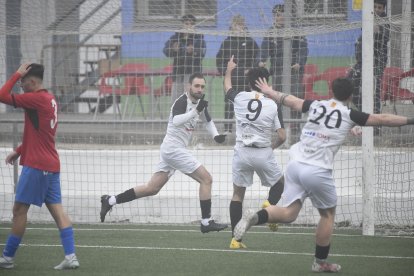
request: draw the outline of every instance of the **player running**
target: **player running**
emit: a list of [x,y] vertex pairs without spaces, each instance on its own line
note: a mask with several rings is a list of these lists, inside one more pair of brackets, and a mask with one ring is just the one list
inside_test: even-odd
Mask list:
[[313,205],[320,212],[320,219],[316,231],[316,240],[315,257],[312,267],[313,272],[339,272],[341,268],[340,264],[327,263],[334,223],[335,211],[337,203],[337,197],[332,169],[335,155],[351,130],[356,133],[354,126],[389,126],[393,127],[414,124],[414,118],[408,118],[391,114],[369,114],[347,108],[352,98],[352,83],[347,78],[337,78],[332,85],[334,98],[322,101],[313,101],[300,99],[294,96],[275,91],[267,83],[263,78],[256,83],[263,93],[280,103],[293,109],[308,114],[308,119],[302,130],[300,141],[292,146],[290,150],[291,161],[287,165],[285,173],[285,189],[282,196],[282,207],[276,206],[270,206],[257,212],[246,212],[234,231],[235,239],[241,239],[251,226],[268,222],[279,223],[291,223],[296,219],[302,207],[303,202],[308,196],[311,200]]
[[204,90],[206,83],[204,76],[200,73],[195,73],[190,76],[189,81],[190,86],[189,91],[181,95],[174,103],[171,109],[166,135],[160,147],[160,161],[153,176],[147,184],[143,185],[137,186],[115,196],[103,195],[101,198],[101,210],[100,214],[101,222],[104,222],[106,214],[110,211],[113,205],[125,203],[140,198],[156,195],[168,181],[177,169],[200,183],[199,191],[201,212],[202,217],[201,222],[200,229],[202,233],[214,231],[220,231],[228,227],[227,225],[216,223],[211,217],[211,199],[212,177],[206,169],[190,152],[187,147],[198,122],[199,118],[206,123],[206,128],[209,133],[217,143],[223,143],[225,140],[225,135],[219,134],[213,121],[208,112],[207,107],[208,103],[204,98]]

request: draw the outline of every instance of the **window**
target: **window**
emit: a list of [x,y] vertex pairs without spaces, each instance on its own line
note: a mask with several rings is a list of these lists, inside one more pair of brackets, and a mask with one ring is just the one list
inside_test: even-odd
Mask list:
[[140,25],[153,24],[155,23],[161,26],[164,25],[170,26],[172,24],[180,22],[181,17],[186,14],[193,14],[197,19],[197,23],[201,26],[212,26],[216,24],[217,4],[217,0],[135,0],[135,21]]
[[298,9],[299,12],[298,15],[303,18],[341,18],[345,19],[347,15],[348,4],[348,0],[303,0],[301,1],[297,1]]

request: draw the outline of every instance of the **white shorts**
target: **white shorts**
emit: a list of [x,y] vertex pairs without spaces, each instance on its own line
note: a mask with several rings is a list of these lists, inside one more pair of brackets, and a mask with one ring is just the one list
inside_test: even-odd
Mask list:
[[284,191],[281,200],[282,207],[287,207],[295,201],[300,199],[302,204],[306,197],[310,198],[314,207],[320,209],[325,209],[335,207],[337,204],[337,197],[335,185],[332,174],[332,170],[319,167],[293,160],[288,163],[285,172],[285,180]]
[[201,166],[201,163],[185,148],[179,147],[175,147],[171,145],[163,143],[160,148],[160,161],[156,169],[156,173],[161,171],[165,172],[169,172],[169,178],[174,174],[175,170],[179,170],[181,172],[185,174],[190,174],[194,172],[197,168]]
[[238,146],[234,148],[233,162],[232,165],[233,182],[236,186],[243,187],[248,187],[252,185],[254,172],[258,174],[262,185],[270,187],[276,184],[282,176],[282,173],[278,165],[272,149],[270,147],[264,148],[258,148]]

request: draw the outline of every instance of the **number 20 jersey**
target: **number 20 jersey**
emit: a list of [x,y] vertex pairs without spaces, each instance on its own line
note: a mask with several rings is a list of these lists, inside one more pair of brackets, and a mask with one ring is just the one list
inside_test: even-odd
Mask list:
[[344,142],[350,130],[356,125],[365,125],[368,118],[369,114],[349,109],[340,101],[334,99],[323,101],[305,101],[303,105],[302,112],[304,113],[308,112],[308,119],[302,130],[300,141],[291,147],[290,152],[291,159],[312,165],[332,170],[334,158],[340,147]]

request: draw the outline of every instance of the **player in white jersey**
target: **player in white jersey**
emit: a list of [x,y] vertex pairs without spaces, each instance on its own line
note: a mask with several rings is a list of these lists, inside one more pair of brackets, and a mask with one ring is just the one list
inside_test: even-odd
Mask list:
[[[242,216],[242,206],[246,188],[252,186],[254,172],[257,173],[263,186],[270,187],[268,200],[266,200],[266,206],[277,204],[283,191],[283,174],[277,163],[273,150],[282,144],[286,138],[285,132],[279,120],[277,106],[274,101],[264,96],[256,86],[255,82],[261,78],[269,79],[269,73],[266,68],[256,68],[250,69],[247,75],[251,91],[237,91],[232,88],[231,73],[237,66],[232,57],[227,65],[224,82],[224,86],[228,99],[233,102],[236,119],[236,143],[234,148],[234,152],[232,165],[233,185],[233,194],[230,206],[230,215],[232,231]],[[231,249],[247,248],[240,240],[232,238],[230,245]],[[277,227],[277,224],[271,227]]]
[[337,272],[341,269],[340,265],[326,262],[330,248],[330,243],[334,225],[334,221],[337,198],[332,169],[335,154],[343,143],[347,134],[351,131],[355,134],[355,126],[399,126],[414,124],[414,118],[409,119],[405,117],[391,114],[370,114],[350,109],[346,106],[352,101],[352,84],[348,78],[338,78],[332,84],[334,98],[326,101],[312,101],[300,99],[296,97],[272,90],[265,80],[260,80],[257,84],[264,94],[290,108],[308,114],[308,118],[301,134],[300,141],[290,149],[291,160],[288,164],[285,173],[285,187],[282,197],[282,207],[276,206],[271,206],[256,213],[252,212],[246,212],[234,231],[235,238],[241,239],[244,234],[251,226],[268,222],[291,223],[297,218],[306,197],[310,198],[314,207],[318,209],[320,218],[316,231],[316,239],[315,258],[312,267],[313,272]]
[[225,135],[219,134],[207,110],[208,103],[204,98],[204,90],[206,82],[204,76],[200,73],[195,73],[190,76],[189,81],[190,86],[189,91],[180,96],[174,103],[171,109],[166,135],[160,148],[160,161],[155,172],[149,182],[145,185],[139,185],[115,196],[103,195],[101,198],[101,213],[100,211],[101,222],[104,222],[106,214],[110,211],[113,205],[128,202],[139,198],[156,195],[163,187],[177,169],[200,183],[199,193],[202,218],[200,228],[202,233],[214,231],[220,231],[228,227],[227,225],[217,223],[211,219],[211,197],[212,177],[206,169],[190,152],[187,148],[193,132],[199,120],[200,119],[206,123],[206,128],[217,143],[223,143],[225,140]]

